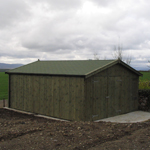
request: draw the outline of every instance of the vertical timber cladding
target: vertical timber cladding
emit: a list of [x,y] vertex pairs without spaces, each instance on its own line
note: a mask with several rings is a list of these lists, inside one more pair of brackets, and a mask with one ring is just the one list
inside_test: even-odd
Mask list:
[[107,116],[107,108],[108,110],[107,103],[108,103],[107,100],[107,70],[105,70],[99,74],[99,73],[86,79],[85,80],[85,111],[86,117],[85,115],[85,120],[92,120],[90,121],[96,120],[102,118],[106,118]]
[[84,78],[82,77],[76,77],[56,76],[52,76],[32,75],[10,75],[11,80],[10,89],[10,107],[13,108],[39,114],[47,115],[49,116],[61,118],[69,120],[84,120]]
[[8,107],[15,108],[16,108],[16,106],[15,102],[16,104],[15,99],[15,88],[14,75],[9,75],[10,81],[11,83],[8,85],[10,86],[9,89],[10,91],[9,92],[10,96],[9,94],[10,100],[9,104],[10,102],[10,106]]
[[22,80],[21,82],[21,78],[18,74],[18,76],[12,75],[10,75],[10,79],[11,83],[10,84],[10,89],[9,87],[10,91],[10,96],[11,102],[10,103],[10,107],[18,109],[16,108],[21,107],[22,109],[22,104],[19,100],[21,96],[22,98],[23,94],[20,88],[19,88],[21,84]]
[[71,120],[77,120],[77,121],[85,119],[83,118],[84,110],[83,106],[84,100],[84,78],[80,77],[71,77],[53,76],[52,78],[52,82],[53,92],[52,90],[53,96],[53,116],[56,117]]
[[135,110],[137,110],[138,106],[138,76],[123,66],[119,64],[118,64],[104,70],[85,80],[85,93],[87,103],[86,104],[86,114],[87,112],[86,120],[96,120],[121,114],[129,112]]
[[130,79],[130,88],[131,94],[130,92],[131,96],[130,102],[131,100],[130,107],[130,111],[133,111],[138,109],[138,100],[137,102],[138,96],[138,83],[139,85],[138,78],[140,77],[132,75]]

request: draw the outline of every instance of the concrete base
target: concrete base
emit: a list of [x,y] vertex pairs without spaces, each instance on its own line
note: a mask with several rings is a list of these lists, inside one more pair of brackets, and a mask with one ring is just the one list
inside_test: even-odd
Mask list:
[[139,111],[135,111],[133,112],[132,112],[125,114],[112,117],[99,120],[95,121],[96,122],[102,121],[107,122],[123,123],[131,123],[142,122],[146,121],[150,119],[150,114],[149,112]]
[[[149,112],[139,111],[136,111],[132,112],[125,114],[112,117],[99,120],[93,122],[98,122],[102,121],[107,122],[124,123],[131,123],[142,122],[146,121],[150,119],[150,114]],[[68,123],[68,120],[61,119],[47,116],[43,115],[36,114],[28,112],[18,110],[6,107],[3,108],[6,109],[11,110],[13,111],[26,114],[31,115],[33,115],[37,117],[41,117],[43,118],[55,120],[62,121],[67,121]]]

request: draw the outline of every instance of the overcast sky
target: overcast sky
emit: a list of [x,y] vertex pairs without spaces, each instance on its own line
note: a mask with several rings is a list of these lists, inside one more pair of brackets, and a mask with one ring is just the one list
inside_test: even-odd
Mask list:
[[120,43],[122,46],[124,59],[130,55],[132,58],[131,66],[137,69],[148,69],[148,60],[150,60],[150,0],[22,0],[0,0],[0,63],[20,63],[25,64],[38,60],[36,59],[47,60],[83,60],[92,59],[95,52],[100,59],[113,59],[114,46]]

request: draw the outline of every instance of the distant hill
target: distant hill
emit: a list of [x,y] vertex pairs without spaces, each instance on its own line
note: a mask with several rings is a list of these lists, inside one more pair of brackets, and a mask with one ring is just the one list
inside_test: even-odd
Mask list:
[[23,65],[24,64],[10,64],[0,63],[0,69],[7,69],[5,70],[10,69],[11,69],[19,67]]

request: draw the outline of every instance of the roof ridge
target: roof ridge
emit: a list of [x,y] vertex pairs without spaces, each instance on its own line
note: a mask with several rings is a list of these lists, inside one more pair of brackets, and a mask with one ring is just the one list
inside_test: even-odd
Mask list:
[[117,59],[111,59],[109,60],[40,60],[40,62],[50,62],[54,61],[56,62],[59,61],[57,62],[61,61],[65,61],[63,62],[68,61],[112,61]]

